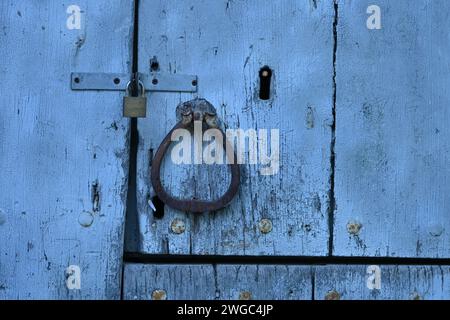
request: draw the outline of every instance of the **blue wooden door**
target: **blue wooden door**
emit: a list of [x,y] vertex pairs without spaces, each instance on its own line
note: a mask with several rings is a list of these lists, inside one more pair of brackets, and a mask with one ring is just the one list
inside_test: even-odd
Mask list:
[[377,1],[382,13],[382,30],[369,30],[363,26],[366,16],[360,14],[370,6],[370,1],[339,2],[338,46],[336,61],[336,78],[337,94],[336,105],[335,186],[336,208],[333,221],[334,231],[334,255],[408,257],[450,258],[450,223],[448,185],[449,172],[447,168],[449,148],[448,138],[450,134],[447,124],[449,119],[448,104],[450,93],[448,88],[449,78],[448,66],[450,62],[447,52],[450,47],[448,36],[450,5],[445,1]]
[[[198,89],[196,94],[156,93],[149,95],[149,116],[138,122],[139,137],[137,189],[139,236],[136,247],[138,252],[156,254],[209,255],[243,255],[328,256],[329,237],[330,145],[332,137],[333,49],[333,4],[324,2],[318,5],[305,1],[291,1],[261,5],[260,1],[229,2],[225,1],[146,1],[140,3],[139,46],[139,67],[141,72],[150,73],[151,63],[158,63],[158,74],[192,74],[198,76]],[[221,121],[227,129],[279,130],[279,166],[272,175],[263,175],[260,170],[267,167],[260,163],[251,163],[246,149],[244,162],[241,166],[242,177],[239,194],[226,209],[199,215],[173,210],[166,206],[163,217],[155,217],[147,201],[155,195],[149,182],[150,154],[156,151],[162,139],[176,122],[175,108],[179,103],[196,97],[205,98],[215,106]],[[162,178],[173,195],[182,198],[196,197],[202,199],[216,199],[226,188],[230,178],[225,165],[173,165],[169,154],[166,160]],[[260,99],[260,70],[265,67],[271,68],[272,74],[268,99]],[[172,233],[171,224],[179,220],[184,226],[184,233]]]
[[[450,297],[448,176],[449,98],[449,2],[442,0],[313,1],[307,0],[262,1],[201,0],[91,1],[5,1],[0,4],[0,91],[0,299],[445,299]],[[244,141],[240,167],[241,183],[238,193],[225,209],[200,213],[177,210],[160,202],[149,178],[154,157],[162,140],[177,122],[176,105],[195,98],[206,98],[216,109],[222,130],[242,130]],[[176,164],[170,151],[163,161],[161,175],[164,186],[174,198],[216,200],[226,189],[231,177],[225,164]],[[71,72],[130,74],[135,70],[147,77],[148,117],[132,122],[122,116],[123,91],[71,90]],[[193,79],[191,94],[179,89],[180,79]],[[369,284],[371,270],[381,278]],[[256,159],[251,153],[256,145]]]
[[[130,72],[133,7],[131,1],[76,1],[79,11],[65,1],[1,1],[0,6],[0,54],[1,58],[0,147],[1,151],[0,162],[0,299],[120,299],[120,284],[122,265],[124,219],[127,189],[129,149],[128,144],[129,120],[122,118],[121,94],[117,92],[72,91],[70,85],[70,72]],[[79,12],[81,17],[80,30],[74,20]]]
[[[149,98],[149,118],[138,121],[139,141],[137,168],[137,207],[132,241],[127,249],[133,253],[133,262],[125,264],[124,299],[442,299],[450,296],[449,269],[437,260],[421,260],[411,267],[405,259],[393,259],[388,266],[382,258],[448,258],[448,232],[450,225],[446,192],[448,138],[446,102],[449,96],[446,52],[450,46],[447,33],[449,4],[444,1],[306,1],[141,1],[139,8],[139,70],[155,74],[192,74],[198,76],[198,89],[196,94],[153,93]],[[260,166],[248,163],[241,164],[242,182],[239,194],[225,210],[200,214],[174,210],[167,206],[154,212],[149,201],[156,199],[149,178],[153,155],[165,135],[177,121],[175,111],[177,104],[195,97],[207,98],[216,107],[225,128],[247,128],[280,129],[280,166],[276,175],[260,176]],[[229,182],[223,167],[174,165],[167,156],[163,172],[164,185],[178,198],[217,198]],[[261,98],[261,70],[268,66],[272,72],[271,92],[267,100]],[[367,283],[369,270],[380,270],[382,284],[374,289]],[[192,264],[192,256],[213,256],[217,264]],[[153,264],[173,254],[186,264]],[[244,264],[220,264],[233,262],[238,256],[248,256]],[[261,256],[270,257],[270,264],[259,265]]]

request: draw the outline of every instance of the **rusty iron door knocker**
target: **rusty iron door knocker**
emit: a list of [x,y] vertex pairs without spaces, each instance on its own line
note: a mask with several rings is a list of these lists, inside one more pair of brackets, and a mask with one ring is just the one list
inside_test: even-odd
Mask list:
[[[157,195],[164,203],[172,208],[183,211],[199,213],[218,210],[228,205],[237,193],[240,182],[240,173],[236,155],[233,147],[226,138],[224,132],[219,128],[216,111],[212,104],[204,99],[196,99],[179,104],[176,110],[178,123],[173,127],[163,140],[156,153],[152,162],[151,173],[151,180],[154,190]],[[214,128],[218,130],[222,133],[223,141],[222,147],[226,150],[233,150],[233,152],[226,152],[226,154],[231,171],[231,181],[227,190],[220,198],[211,201],[192,199],[193,200],[183,199],[178,199],[171,196],[163,187],[160,176],[160,168],[164,157],[171,143],[172,133],[178,129],[190,129],[195,121],[200,121],[205,124],[207,128]]]

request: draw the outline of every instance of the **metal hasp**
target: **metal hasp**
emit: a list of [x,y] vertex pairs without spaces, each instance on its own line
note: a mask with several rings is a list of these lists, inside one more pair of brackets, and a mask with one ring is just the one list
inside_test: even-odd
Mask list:
[[[84,73],[76,72],[71,74],[71,90],[96,90],[119,91],[125,91],[128,83],[130,80],[130,74],[122,73]],[[139,80],[142,81],[146,91],[155,92],[196,92],[198,80],[196,75],[166,74],[156,72],[148,74],[139,73]]]
[[235,151],[232,153],[226,152],[227,157],[233,157],[233,159],[228,159],[232,177],[228,190],[218,199],[210,201],[192,199],[192,200],[174,198],[165,190],[161,182],[160,173],[160,168],[165,154],[171,143],[171,137],[173,132],[178,129],[192,129],[194,121],[200,121],[208,128],[214,128],[222,132],[223,142],[222,146],[228,150],[234,150],[227,139],[223,131],[219,128],[216,110],[213,105],[206,100],[197,98],[193,100],[179,104],[176,110],[178,122],[166,136],[159,147],[153,160],[151,171],[151,181],[154,189],[159,198],[167,205],[177,210],[198,213],[218,210],[228,205],[234,197],[239,189],[240,179],[240,173]]

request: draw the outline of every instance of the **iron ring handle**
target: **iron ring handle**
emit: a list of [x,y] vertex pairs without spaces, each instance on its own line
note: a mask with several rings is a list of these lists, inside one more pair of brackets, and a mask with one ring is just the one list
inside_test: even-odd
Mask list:
[[[239,167],[234,149],[227,149],[231,147],[224,133],[221,129],[217,128],[222,134],[224,138],[223,143],[225,143],[227,148],[226,150],[233,150],[233,160],[229,165],[231,169],[231,182],[226,192],[219,198],[213,201],[197,200],[196,199],[188,200],[178,199],[171,196],[163,187],[160,176],[160,168],[164,157],[171,143],[171,137],[173,132],[178,129],[188,129],[193,122],[187,122],[179,121],[165,137],[159,147],[152,161],[151,174],[151,181],[155,192],[162,202],[163,202],[170,207],[182,211],[199,213],[218,210],[223,208],[229,204],[236,194],[238,190],[240,182],[240,174]],[[226,152],[226,156],[228,157],[228,152]]]

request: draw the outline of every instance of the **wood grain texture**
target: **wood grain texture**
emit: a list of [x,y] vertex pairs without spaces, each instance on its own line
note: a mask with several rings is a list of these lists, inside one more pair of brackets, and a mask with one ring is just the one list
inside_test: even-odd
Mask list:
[[331,266],[316,267],[315,272],[315,299],[319,300],[324,299],[328,299],[332,296],[336,297],[336,292],[342,300],[418,300],[448,300],[450,297],[450,266],[390,266],[385,265],[379,266],[381,270],[381,290],[371,290],[367,288],[367,266],[358,265],[348,266]]
[[[337,61],[336,148],[335,194],[337,207],[334,225],[334,255],[410,257],[450,257],[450,232],[449,172],[448,168],[450,149],[449,107],[450,99],[449,85],[450,73],[450,41],[448,35],[450,24],[450,3],[446,1],[390,1],[380,0],[375,3],[381,7],[382,21],[382,30],[367,30],[365,9],[374,1],[339,1]],[[346,227],[349,222],[362,224],[359,234],[349,234]]]
[[[140,2],[139,68],[141,72],[149,72],[149,60],[154,57],[159,63],[160,73],[195,74],[199,79],[199,90],[197,96],[208,99],[217,109],[220,118],[227,128],[257,129],[280,129],[280,172],[272,177],[258,174],[263,165],[250,165],[246,157],[246,164],[241,166],[241,190],[228,208],[215,212],[197,215],[166,209],[163,219],[155,219],[147,201],[153,195],[149,178],[150,152],[155,152],[163,138],[175,123],[175,108],[179,102],[191,99],[193,95],[174,93],[152,93],[149,97],[148,119],[139,120],[138,180],[137,184],[138,212],[134,252],[206,255],[298,255],[321,256],[328,253],[328,194],[330,187],[330,152],[332,109],[333,6],[331,2],[291,1],[154,1]],[[206,199],[218,198],[230,179],[224,166],[175,166],[168,156],[163,167],[163,182],[173,195],[184,198],[194,197]],[[273,71],[271,99],[264,101],[259,99],[259,69],[267,64]],[[170,224],[176,217],[185,222],[186,232],[176,235],[170,231]],[[257,227],[261,219],[271,219],[274,230],[264,235]]]
[[[1,1],[0,6],[0,80],[1,84],[0,118],[0,299],[120,299],[121,262],[123,249],[123,229],[128,169],[128,142],[129,120],[122,118],[121,92],[73,92],[70,88],[70,72],[129,72],[133,8],[131,1],[76,1],[82,12],[81,30],[68,30],[66,26],[68,2],[62,1],[24,1]],[[81,290],[67,290],[65,269],[70,265],[78,265],[81,270]]]
[[263,265],[162,265],[126,264],[124,271],[124,299],[136,299],[143,300],[154,299],[153,294],[164,292],[165,298],[170,300],[191,299],[203,299],[236,300],[246,296],[253,299],[296,300],[323,299],[338,298],[344,300],[384,300],[433,299],[438,300],[450,298],[450,266],[406,266],[384,265],[379,266],[381,271],[381,289],[369,290],[367,284],[367,265],[331,265],[325,266]]
[[211,300],[215,299],[224,300],[235,300],[247,298],[265,300],[271,299],[282,300],[310,300],[312,296],[311,268],[307,266],[237,265],[156,265],[126,264],[124,271],[124,299],[131,300],[148,300],[154,298],[154,293],[164,289],[166,298],[170,300]]

